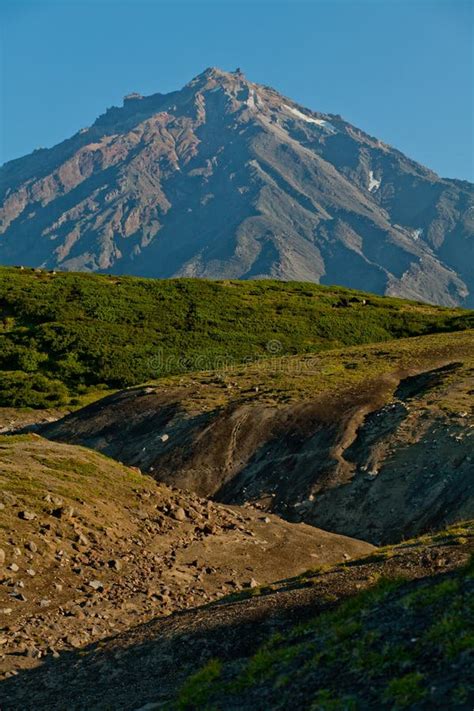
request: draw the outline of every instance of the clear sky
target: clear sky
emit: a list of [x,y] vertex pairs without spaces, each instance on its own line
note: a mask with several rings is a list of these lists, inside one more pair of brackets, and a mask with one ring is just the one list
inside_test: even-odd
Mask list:
[[109,0],[0,0],[1,54],[1,106],[0,163],[25,154],[37,147],[49,147],[88,125],[110,105],[121,105],[123,96],[133,90],[145,94],[175,90],[210,65],[230,71],[239,65],[250,80],[270,85],[311,109],[339,114],[367,132],[387,142],[446,177],[474,180],[473,135],[473,3],[469,0]]

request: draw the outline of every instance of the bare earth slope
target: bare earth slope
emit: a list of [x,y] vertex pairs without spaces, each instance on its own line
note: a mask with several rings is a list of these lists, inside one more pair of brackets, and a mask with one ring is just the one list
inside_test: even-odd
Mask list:
[[46,656],[77,648],[150,619],[218,599],[225,594],[299,573],[315,564],[326,564],[360,556],[373,548],[368,544],[325,532],[303,524],[291,524],[248,507],[226,507],[154,482],[151,478],[81,447],[53,443],[34,435],[0,436],[0,676],[37,664]]
[[473,398],[474,387],[473,332],[467,332],[402,339],[394,342],[266,361],[210,374],[163,379],[158,384],[122,391],[41,429],[48,438],[83,444],[147,471],[157,479],[227,503],[250,502],[293,521],[301,521],[378,544],[397,541],[474,515],[473,443],[474,439]]
[[472,626],[472,570],[462,571],[473,550],[472,526],[464,525],[433,537],[425,537],[325,571],[312,570],[297,578],[284,580],[244,595],[148,622],[83,650],[64,654],[59,659],[49,658],[35,668],[5,681],[1,688],[4,711],[49,710],[88,711],[110,709],[136,710],[249,709],[263,711],[270,708],[335,709],[351,708],[358,711],[400,708],[469,710],[472,706],[473,685]]
[[42,149],[5,165],[0,172],[0,263],[168,277],[178,275],[217,278],[253,278],[260,277],[333,283],[449,305],[456,304],[474,305],[474,216],[472,184],[442,178],[337,116],[311,112],[270,88],[250,82],[242,75],[209,68],[179,91],[146,97],[126,96],[122,108],[111,108],[92,125],[52,149]]

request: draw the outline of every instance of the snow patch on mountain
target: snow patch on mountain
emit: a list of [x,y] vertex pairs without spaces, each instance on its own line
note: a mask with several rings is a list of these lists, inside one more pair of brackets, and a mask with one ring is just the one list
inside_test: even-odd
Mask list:
[[253,109],[256,108],[255,94],[254,90],[250,90],[249,95],[245,103],[248,107]]
[[369,171],[369,183],[368,188],[369,192],[374,192],[372,191],[378,190],[381,184],[381,180],[376,178],[375,177],[373,171]]
[[297,109],[288,105],[284,104],[284,108],[285,108],[300,119],[306,121],[304,122],[315,124],[331,132],[336,132],[335,127],[331,123],[326,120],[322,119],[317,119],[307,116]]

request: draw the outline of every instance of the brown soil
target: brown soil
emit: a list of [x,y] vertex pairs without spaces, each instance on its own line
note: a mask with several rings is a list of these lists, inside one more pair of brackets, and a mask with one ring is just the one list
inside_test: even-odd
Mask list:
[[0,674],[5,676],[42,663],[44,657],[53,657],[157,617],[213,601],[225,595],[282,577],[297,574],[311,566],[352,559],[372,550],[372,546],[302,524],[292,524],[249,507],[227,507],[201,499],[195,495],[157,484],[153,479],[81,447],[53,443],[34,435],[0,437]]
[[275,632],[283,632],[294,624],[329,609],[342,600],[372,585],[381,577],[402,577],[414,581],[447,574],[467,561],[474,548],[472,531],[463,527],[461,536],[458,532],[409,543],[324,571],[310,573],[295,579],[284,580],[268,589],[254,591],[252,596],[234,600],[228,599],[203,607],[182,612],[167,618],[158,618],[81,651],[65,653],[56,660],[49,657],[35,668],[7,680],[3,686],[5,711],[20,709],[72,709],[76,710],[109,709],[158,709],[171,702],[170,708],[176,708],[173,701],[185,678],[212,658],[234,660],[252,654],[262,641]]

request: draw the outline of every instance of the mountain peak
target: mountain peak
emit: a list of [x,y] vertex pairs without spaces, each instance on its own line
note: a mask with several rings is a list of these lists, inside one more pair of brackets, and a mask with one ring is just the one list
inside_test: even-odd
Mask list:
[[240,78],[244,77],[243,73],[240,67],[238,67],[232,71],[227,71],[215,66],[207,67],[207,68],[191,80],[190,85],[194,82],[199,80],[213,78],[217,80],[220,79],[229,79],[233,77],[239,76]]
[[208,67],[186,84],[186,87],[194,89],[212,88],[216,86],[226,86],[230,87],[243,82],[247,82],[246,78],[239,67],[232,71],[231,72],[223,70],[217,67]]
[[55,147],[6,164],[0,171],[0,262],[74,270],[113,272],[162,277],[181,276],[246,279],[259,277],[331,283],[444,304],[474,305],[473,241],[472,185],[441,179],[428,170],[338,117],[312,111],[266,86],[250,82],[238,67],[232,72],[209,66],[180,90],[166,94],[127,95],[123,107],[108,109],[93,125]]

